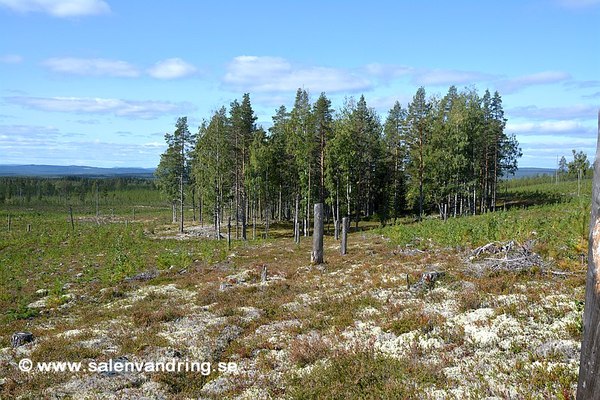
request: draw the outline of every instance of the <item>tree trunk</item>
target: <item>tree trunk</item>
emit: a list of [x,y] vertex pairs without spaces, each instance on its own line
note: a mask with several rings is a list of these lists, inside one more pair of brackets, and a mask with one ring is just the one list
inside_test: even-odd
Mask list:
[[196,211],[195,194],[196,190],[195,189],[195,185],[192,185],[192,203],[193,217],[193,221],[196,222]]
[[315,203],[314,206],[314,219],[313,242],[313,247],[311,255],[311,263],[316,264],[323,264],[323,237],[324,233],[323,212],[323,203]]
[[253,240],[256,240],[256,220],[257,216],[256,215],[257,211],[256,206],[256,202],[254,199],[252,208],[253,224]]
[[342,239],[340,245],[340,251],[341,255],[345,255],[347,252],[347,237],[349,222],[347,217],[343,217],[342,220]]
[[280,183],[279,190],[279,194],[278,213],[278,222],[281,222],[282,218],[282,187]]
[[297,192],[296,197],[295,205],[294,222],[294,239],[296,243],[299,243],[300,239],[299,223],[298,219],[299,215],[298,216],[299,210],[299,195]]
[[182,233],[184,232],[184,193],[183,176],[183,172],[180,176],[180,200],[179,198],[180,204],[180,221],[179,232]]
[[310,236],[310,221],[311,199],[311,172],[309,167],[308,176],[308,193],[307,197],[306,218],[306,223],[305,236]]
[[[594,165],[594,171],[590,228],[588,255],[588,266],[586,284],[585,306],[583,317],[583,338],[581,350],[579,377],[577,392],[577,399],[583,400],[600,398],[600,359],[600,236],[600,141],[597,143],[596,158]],[[598,136],[600,140],[600,111],[598,117]]]

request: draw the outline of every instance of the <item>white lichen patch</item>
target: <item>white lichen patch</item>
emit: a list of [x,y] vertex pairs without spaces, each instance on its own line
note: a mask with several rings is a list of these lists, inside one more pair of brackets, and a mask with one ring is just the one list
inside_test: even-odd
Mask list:
[[78,336],[81,336],[84,332],[83,330],[79,329],[71,329],[57,334],[58,337],[70,338],[74,338]]
[[160,296],[181,302],[190,306],[192,306],[196,293],[190,290],[184,289],[180,289],[174,284],[168,284],[166,285],[152,285],[144,286],[131,293],[126,297],[107,304],[104,307],[108,309],[127,309],[137,302],[145,300],[149,296]]

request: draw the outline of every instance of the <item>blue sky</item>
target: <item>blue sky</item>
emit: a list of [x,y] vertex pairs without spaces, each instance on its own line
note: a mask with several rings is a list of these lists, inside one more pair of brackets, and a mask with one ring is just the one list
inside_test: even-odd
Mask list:
[[308,88],[314,101],[323,90],[332,99],[334,107],[341,108],[345,97],[365,95],[368,104],[378,110],[383,120],[396,99],[406,105],[420,85],[431,95],[444,95],[450,85],[500,91],[508,121],[507,132],[516,134],[523,150],[520,166],[553,167],[562,154],[570,159],[571,149],[584,150],[592,159],[596,144],[596,120],[600,99],[600,0],[414,1],[254,1],[250,2],[105,0],[0,0],[0,139],[0,164],[34,164],[155,167],[164,148],[163,133],[173,131],[177,117],[187,115],[191,130],[196,131],[200,121],[216,109],[249,92],[259,123],[268,128],[275,110],[281,104],[291,107],[297,87]]

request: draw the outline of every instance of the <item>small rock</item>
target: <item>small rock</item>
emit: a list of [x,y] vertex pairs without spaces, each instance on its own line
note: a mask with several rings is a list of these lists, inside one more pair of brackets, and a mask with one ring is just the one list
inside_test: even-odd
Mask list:
[[27,305],[27,307],[33,309],[37,309],[46,308],[47,306],[48,297],[44,297],[40,299]]
[[43,297],[43,296],[47,296],[48,292],[48,290],[46,289],[39,289],[34,293],[37,295]]
[[67,294],[61,295],[60,299],[61,299],[62,302],[69,302],[74,299],[74,295],[69,293]]
[[15,348],[31,342],[34,340],[34,335],[30,332],[17,332],[12,335],[11,340],[11,344],[13,348]]
[[125,278],[125,281],[131,282],[132,281],[145,281],[153,279],[157,277],[159,272],[155,271],[146,271],[130,277]]
[[182,357],[182,353],[176,349],[168,348],[165,353],[167,357],[174,358],[180,358]]

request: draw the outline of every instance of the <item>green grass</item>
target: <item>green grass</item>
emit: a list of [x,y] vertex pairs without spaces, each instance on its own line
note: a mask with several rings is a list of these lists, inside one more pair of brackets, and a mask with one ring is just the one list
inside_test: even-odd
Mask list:
[[[154,269],[163,270],[173,267],[179,271],[195,264],[210,264],[226,257],[226,244],[222,241],[188,241],[184,243],[174,239],[155,240],[146,234],[156,226],[156,222],[134,223],[125,224],[121,222],[97,224],[92,221],[77,221],[73,230],[63,213],[43,213],[22,211],[12,217],[14,222],[11,231],[0,230],[0,311],[0,321],[28,318],[35,315],[35,311],[26,309],[26,305],[37,298],[34,293],[38,289],[48,289],[51,295],[59,295],[63,285],[68,282],[80,285],[110,286],[140,272]],[[28,233],[24,226],[32,224],[32,231]]]
[[513,207],[508,210],[467,217],[451,218],[445,221],[430,217],[419,223],[405,223],[378,229],[377,232],[390,238],[393,244],[402,246],[410,244],[425,249],[431,246],[456,247],[476,247],[490,242],[514,240],[522,243],[528,240],[535,240],[535,250],[544,257],[560,260],[561,266],[575,268],[581,264],[581,255],[587,253],[587,246],[591,197],[591,186],[589,180],[583,182],[581,196],[576,196],[577,182],[564,182],[557,184],[543,184],[512,188],[522,198],[540,198],[536,193],[558,193],[561,202],[537,205],[525,208]]

